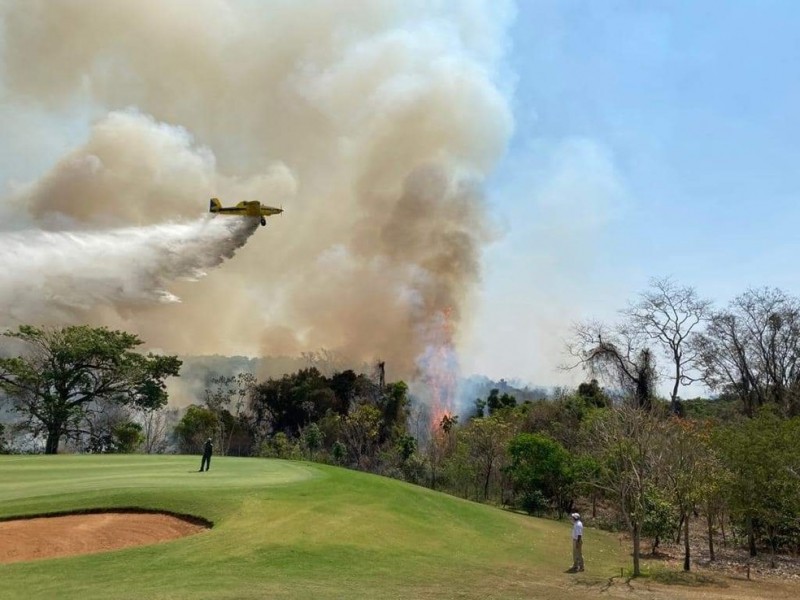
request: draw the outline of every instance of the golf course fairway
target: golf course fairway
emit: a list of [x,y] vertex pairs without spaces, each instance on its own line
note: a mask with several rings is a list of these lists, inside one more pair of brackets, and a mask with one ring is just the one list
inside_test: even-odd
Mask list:
[[[199,473],[197,456],[104,455],[0,456],[0,518],[105,508],[136,508],[191,515],[213,522],[212,529],[176,540],[106,552],[0,565],[0,598],[110,599],[253,598],[319,599],[553,598],[593,596],[630,561],[617,536],[587,528],[585,538],[586,574],[565,574],[571,563],[569,524],[537,519],[460,499],[395,480],[318,464],[251,458],[214,457],[211,471]],[[631,589],[614,585],[602,594],[606,597],[631,597]]]

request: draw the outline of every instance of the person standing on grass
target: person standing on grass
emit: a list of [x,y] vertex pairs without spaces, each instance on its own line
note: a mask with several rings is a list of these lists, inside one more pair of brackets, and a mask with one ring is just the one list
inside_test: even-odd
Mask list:
[[579,513],[572,513],[571,517],[573,521],[572,537],[573,551],[573,564],[569,572],[580,572],[584,571],[584,562],[582,554],[583,525]]
[[210,462],[213,449],[212,441],[210,437],[209,437],[204,445],[202,458],[200,472],[204,471],[208,471],[210,467]]

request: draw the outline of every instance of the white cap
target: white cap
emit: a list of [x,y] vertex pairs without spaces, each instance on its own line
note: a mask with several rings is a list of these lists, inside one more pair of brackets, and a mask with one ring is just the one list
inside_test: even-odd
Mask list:
[[580,519],[580,514],[576,512],[571,514],[571,518],[576,519],[576,520]]

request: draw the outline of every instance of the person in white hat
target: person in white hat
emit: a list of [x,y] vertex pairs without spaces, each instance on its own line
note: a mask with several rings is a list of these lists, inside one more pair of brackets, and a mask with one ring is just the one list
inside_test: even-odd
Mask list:
[[572,537],[573,549],[573,564],[569,572],[580,572],[584,571],[584,562],[582,554],[583,525],[579,513],[572,513],[571,517],[573,521]]

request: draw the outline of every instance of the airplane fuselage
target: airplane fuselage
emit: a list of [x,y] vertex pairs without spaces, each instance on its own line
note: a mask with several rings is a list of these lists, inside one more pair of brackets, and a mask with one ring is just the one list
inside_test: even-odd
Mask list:
[[223,207],[217,198],[211,198],[209,212],[217,214],[243,216],[260,218],[262,225],[266,225],[266,221],[265,217],[282,213],[283,209],[263,205],[258,201],[245,201],[239,202],[235,207]]

